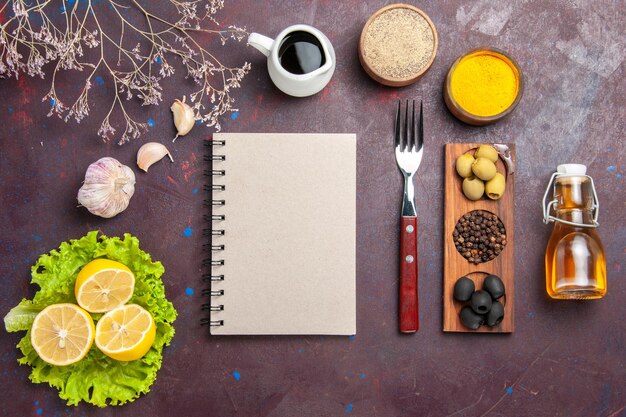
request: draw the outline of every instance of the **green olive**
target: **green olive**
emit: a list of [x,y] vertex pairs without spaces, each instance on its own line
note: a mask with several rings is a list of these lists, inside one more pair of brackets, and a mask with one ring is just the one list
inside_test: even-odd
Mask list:
[[474,175],[484,181],[488,181],[494,177],[497,171],[494,163],[488,159],[483,157],[478,157],[472,165],[472,171]]
[[475,160],[473,156],[469,154],[463,154],[458,157],[456,161],[456,171],[461,177],[466,178],[472,175],[472,171],[471,167]]
[[488,197],[493,200],[497,200],[504,194],[505,190],[505,182],[506,184],[505,177],[500,173],[496,173],[496,175],[490,180],[486,182],[485,187],[485,191]]
[[464,195],[469,199],[474,201],[479,199],[483,196],[485,188],[483,181],[473,176],[463,179],[462,187]]
[[475,159],[481,157],[489,159],[491,162],[496,163],[498,159],[499,156],[496,150],[493,146],[489,145],[480,145],[478,149],[476,151],[474,155]]

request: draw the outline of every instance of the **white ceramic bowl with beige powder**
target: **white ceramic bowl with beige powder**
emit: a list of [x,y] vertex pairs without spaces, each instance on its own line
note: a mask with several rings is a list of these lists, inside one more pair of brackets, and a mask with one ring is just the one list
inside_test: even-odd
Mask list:
[[418,80],[430,67],[435,59],[438,43],[437,32],[430,18],[422,11],[414,6],[403,4],[393,4],[382,8],[372,15],[366,23],[361,34],[359,45],[359,58],[364,69],[373,79],[384,85],[398,87],[408,85]]

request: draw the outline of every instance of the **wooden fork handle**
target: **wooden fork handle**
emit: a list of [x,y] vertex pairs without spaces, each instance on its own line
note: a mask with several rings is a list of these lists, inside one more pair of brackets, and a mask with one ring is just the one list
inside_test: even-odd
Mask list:
[[400,324],[400,331],[404,333],[412,333],[417,331],[419,327],[418,308],[418,268],[417,245],[417,217],[401,216],[400,277],[399,312]]

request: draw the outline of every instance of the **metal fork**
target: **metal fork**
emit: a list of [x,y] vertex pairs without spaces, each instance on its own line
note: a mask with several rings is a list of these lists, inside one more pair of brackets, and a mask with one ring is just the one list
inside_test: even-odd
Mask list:
[[404,177],[404,192],[401,217],[400,280],[399,311],[400,331],[404,333],[412,333],[417,331],[419,327],[418,300],[417,220],[414,199],[414,192],[413,177],[421,162],[423,153],[423,107],[421,102],[419,120],[417,131],[415,124],[415,100],[412,101],[411,115],[409,121],[409,103],[407,99],[404,114],[404,123],[402,123],[401,101],[398,102],[395,124],[394,137],[395,155],[397,164]]

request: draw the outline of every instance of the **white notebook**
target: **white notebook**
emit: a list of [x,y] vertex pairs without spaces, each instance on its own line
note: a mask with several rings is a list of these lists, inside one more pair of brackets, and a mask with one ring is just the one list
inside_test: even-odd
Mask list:
[[277,134],[217,133],[213,135],[212,234],[210,332],[215,335],[317,335],[354,335],[356,331],[356,134]]

